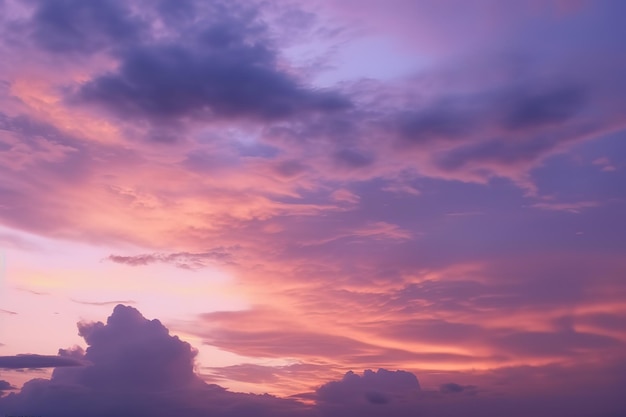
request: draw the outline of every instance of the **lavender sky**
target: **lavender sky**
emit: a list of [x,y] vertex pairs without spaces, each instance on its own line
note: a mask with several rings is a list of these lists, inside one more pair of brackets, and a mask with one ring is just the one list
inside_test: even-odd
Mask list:
[[0,0],[0,395],[0,414],[55,416],[407,416],[616,417],[626,414],[626,67],[626,2],[619,0],[229,0]]

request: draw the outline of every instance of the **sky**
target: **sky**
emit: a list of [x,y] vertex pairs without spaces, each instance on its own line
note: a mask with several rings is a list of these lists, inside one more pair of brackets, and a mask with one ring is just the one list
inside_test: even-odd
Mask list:
[[0,413],[9,415],[74,416],[400,416],[616,417],[626,415],[626,197],[626,3],[620,0],[93,0],[0,0],[0,259]]

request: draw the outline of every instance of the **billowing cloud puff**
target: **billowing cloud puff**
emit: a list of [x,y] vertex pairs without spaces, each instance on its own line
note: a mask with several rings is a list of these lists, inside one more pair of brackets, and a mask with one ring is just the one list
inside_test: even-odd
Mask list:
[[[267,395],[261,396],[231,393],[218,386],[205,384],[194,372],[194,359],[197,353],[189,344],[170,334],[158,320],[147,320],[135,308],[118,305],[105,323],[79,323],[79,332],[89,346],[84,352],[80,349],[61,350],[61,358],[67,361],[88,361],[90,365],[73,368],[56,368],[50,380],[36,379],[27,382],[19,393],[12,393],[0,400],[0,413],[17,415],[82,416],[118,416],[122,417],[187,415],[192,416],[292,416],[305,415],[307,410],[297,402],[279,399]],[[48,366],[56,365],[47,361]]]
[[[484,390],[472,385],[450,382],[442,384],[438,389],[422,388],[415,375],[408,371],[367,370],[362,373],[348,372],[339,380],[329,382],[317,387],[314,392],[303,393],[286,399],[273,396],[233,393],[219,386],[206,383],[195,371],[196,351],[187,343],[174,336],[157,320],[148,320],[132,307],[117,305],[106,323],[79,323],[79,332],[88,344],[87,348],[60,349],[57,358],[82,364],[75,367],[61,367],[61,361],[47,361],[48,366],[57,366],[50,379],[32,379],[19,391],[0,397],[0,413],[8,415],[46,415],[54,417],[111,416],[127,417],[188,415],[195,417],[264,417],[285,416],[294,417],[413,416],[482,417],[489,414],[524,417],[529,414],[545,417],[560,415],[576,417],[589,417],[621,415],[623,411],[621,387],[623,377],[607,379],[607,374],[591,365],[581,369],[561,367],[530,367],[503,369],[491,375],[483,374],[480,379],[496,378],[496,389]],[[296,372],[315,373],[325,368],[320,365],[302,364],[276,368],[251,365],[212,369],[214,375],[235,375],[236,379],[257,383],[278,379],[288,380]],[[546,382],[546,378],[552,378],[550,392],[524,385],[529,381],[540,385]],[[11,384],[1,380],[0,392],[14,390]],[[508,388],[507,396],[500,395],[498,386]],[[624,363],[615,363],[616,370],[624,370]],[[561,384],[560,390],[553,389],[557,381]],[[295,400],[304,398],[309,404]]]
[[403,371],[397,371],[393,372],[384,369],[380,369],[376,372],[369,370],[364,371],[363,375],[359,375],[352,372],[346,373],[341,381],[330,382],[324,385],[317,390],[317,400],[324,403],[338,403],[354,401],[357,402],[364,401],[373,404],[386,404],[396,400],[416,394],[420,387],[418,380],[413,374]]
[[416,377],[411,373],[403,371],[391,371],[380,369],[376,372],[367,370],[361,375],[349,372],[339,381],[330,382],[322,386],[316,391],[315,398],[322,416],[397,416],[401,417],[414,415],[421,412],[420,399],[420,386]]

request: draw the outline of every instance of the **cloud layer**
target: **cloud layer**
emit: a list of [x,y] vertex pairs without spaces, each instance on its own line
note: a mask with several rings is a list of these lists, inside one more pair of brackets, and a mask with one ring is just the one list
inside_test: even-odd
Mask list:
[[[496,392],[451,382],[443,384],[439,391],[422,389],[415,375],[407,371],[366,370],[362,373],[347,372],[341,380],[328,382],[309,392],[285,400],[273,396],[233,393],[217,385],[206,384],[194,370],[196,351],[187,343],[174,336],[157,320],[148,320],[132,307],[117,304],[107,322],[78,323],[78,328],[88,347],[84,350],[78,347],[58,350],[60,355],[36,362],[42,366],[57,366],[50,379],[34,379],[26,383],[18,393],[13,392],[0,399],[0,411],[6,414],[32,414],[45,413],[52,416],[106,415],[131,416],[165,416],[183,412],[195,416],[332,416],[409,416],[419,414],[480,416],[489,410],[513,416],[532,415],[546,416],[556,413],[577,416],[602,416],[622,410],[618,386],[603,392],[604,386],[579,386],[585,389],[582,400],[601,399],[606,401],[577,409],[577,400],[570,404],[561,401],[562,392],[554,392],[555,399],[547,400],[537,388],[511,393],[507,401]],[[14,357],[15,366],[31,366],[33,355],[26,360]],[[2,380],[0,387],[2,391],[14,389],[8,382]],[[516,379],[521,376],[511,369],[506,377]],[[83,365],[72,367],[64,366],[72,360]],[[569,370],[563,369],[559,372],[567,374]]]
[[[160,312],[174,330],[200,341],[199,350],[234,356],[240,363],[198,365],[213,382],[263,384],[259,389],[315,402],[322,414],[376,413],[391,409],[398,415],[446,398],[452,415],[468,401],[489,409],[481,390],[520,377],[497,395],[524,403],[534,396],[519,388],[545,371],[546,390],[582,416],[592,413],[561,391],[563,373],[604,388],[619,378],[613,366],[624,361],[626,317],[625,209],[626,61],[623,51],[625,5],[617,1],[474,2],[452,1],[446,6],[403,0],[388,4],[381,1],[154,1],[5,0],[0,2],[0,230],[0,241],[10,253],[9,291],[43,285],[41,306],[59,299],[67,301],[57,316],[69,320],[119,299]],[[155,392],[185,386],[162,410],[173,410],[176,404],[199,404],[198,415],[214,398],[225,416],[237,402],[305,414],[314,411],[296,402],[235,394],[202,383],[194,370],[195,350],[134,310],[120,306],[107,324],[86,324],[79,329],[89,346],[85,352],[68,350],[57,356],[0,356],[0,368],[57,367],[50,382],[34,381],[2,404],[45,416],[44,405],[63,410],[59,393],[81,392],[86,403],[106,404],[93,396],[105,386],[127,386],[128,393],[112,392],[131,407],[135,386],[147,388],[141,407],[157,411]],[[3,338],[3,353],[32,352],[22,345],[37,338],[40,325],[18,301],[0,308],[1,318],[12,327]],[[406,374],[364,370],[399,369],[419,375],[422,390]],[[363,76],[370,68],[380,68],[381,76]],[[237,305],[226,305],[231,294],[241,298]],[[601,375],[581,377],[596,367]]]

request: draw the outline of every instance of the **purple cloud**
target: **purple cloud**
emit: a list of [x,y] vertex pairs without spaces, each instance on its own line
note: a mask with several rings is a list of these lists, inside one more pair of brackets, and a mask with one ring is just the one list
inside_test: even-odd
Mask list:
[[456,383],[445,383],[440,386],[440,392],[444,393],[445,394],[457,394],[465,392],[474,392],[475,387],[470,385],[468,386],[461,385]]
[[0,380],[0,391],[4,391],[11,390],[15,389],[9,382],[2,380]]
[[5,369],[41,368],[71,367],[80,366],[85,366],[87,363],[78,359],[61,355],[57,356],[30,354],[20,354],[22,355],[10,356],[0,356],[0,368]]
[[322,403],[330,403],[359,402],[364,401],[373,404],[386,404],[392,402],[395,397],[399,397],[410,396],[420,390],[420,385],[416,377],[411,373],[403,371],[397,371],[393,372],[384,369],[380,369],[376,372],[369,370],[364,371],[363,375],[359,375],[352,372],[346,373],[341,381],[336,381],[330,382],[320,387],[316,393],[316,399]]
[[[58,359],[80,361],[84,366],[55,368],[50,380],[34,379],[27,382],[20,391],[0,397],[0,412],[11,414],[66,416],[167,416],[184,414],[199,417],[209,415],[218,417],[269,416],[337,417],[342,416],[401,416],[428,415],[481,417],[490,411],[517,417],[531,414],[543,417],[554,415],[568,415],[582,417],[619,415],[623,410],[620,380],[591,363],[576,367],[553,366],[510,368],[479,374],[468,373],[463,376],[486,383],[491,379],[491,388],[479,390],[474,384],[444,383],[436,389],[422,388],[415,375],[407,371],[367,370],[362,373],[347,372],[340,380],[325,383],[312,392],[299,394],[290,399],[283,399],[268,395],[255,395],[230,392],[221,387],[204,383],[194,370],[196,351],[187,343],[174,336],[157,320],[148,320],[132,307],[117,305],[106,323],[79,323],[79,332],[88,344],[86,351],[77,347],[59,350]],[[277,372],[266,367],[246,366],[212,369],[218,375],[239,375],[237,379],[253,382],[281,379],[286,380],[292,372],[319,372],[321,367],[303,364],[285,367]],[[546,383],[551,387],[549,392],[523,385],[530,382],[540,385]],[[13,390],[12,385],[4,381],[0,383],[0,392]],[[502,396],[497,390],[508,386],[508,395]],[[612,365],[617,371],[625,367],[618,362]],[[294,399],[313,401],[313,405],[301,403]],[[32,364],[34,355],[22,355]],[[561,381],[562,388],[555,390],[555,381]]]
[[59,0],[47,1],[35,1],[36,6],[28,31],[34,42],[43,49],[60,54],[65,53],[92,53],[100,49],[128,42],[136,41],[146,24],[137,14],[132,12],[125,2],[114,0],[105,0],[87,3],[74,0]]
[[[83,415],[102,416],[169,416],[176,415],[232,417],[246,415],[271,416],[309,416],[311,411],[296,401],[280,399],[267,395],[262,396],[232,393],[218,386],[205,384],[194,372],[196,351],[187,343],[174,336],[157,320],[146,320],[135,308],[117,305],[106,323],[79,323],[79,333],[89,345],[84,352],[78,348],[59,351],[63,355],[54,361],[90,362],[88,366],[56,368],[50,380],[34,379],[26,383],[19,393],[12,393],[0,399],[0,412],[7,414],[45,415],[70,417]],[[18,365],[51,364],[49,356],[45,362],[30,355]],[[12,358],[7,364],[13,364],[17,361]]]

